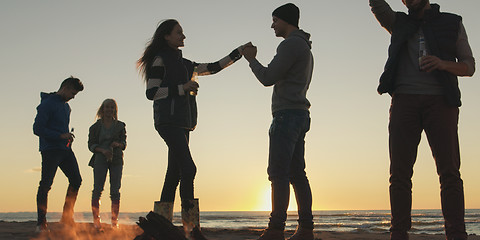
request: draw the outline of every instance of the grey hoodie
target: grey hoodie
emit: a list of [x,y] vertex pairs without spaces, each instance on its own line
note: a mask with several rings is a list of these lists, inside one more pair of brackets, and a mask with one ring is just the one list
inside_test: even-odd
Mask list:
[[265,67],[255,59],[251,61],[249,65],[258,80],[265,86],[274,86],[272,98],[272,113],[280,110],[291,109],[309,110],[310,103],[306,97],[306,94],[310,84],[313,72],[314,60],[311,51],[311,42],[309,41],[310,35],[302,30],[295,30],[283,41],[277,46],[277,52],[273,59],[267,67]]

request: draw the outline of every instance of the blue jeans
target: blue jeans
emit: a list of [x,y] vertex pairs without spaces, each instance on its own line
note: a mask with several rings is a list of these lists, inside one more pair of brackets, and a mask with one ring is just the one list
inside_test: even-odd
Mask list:
[[94,180],[94,188],[92,192],[92,200],[99,200],[103,192],[108,170],[110,173],[110,196],[111,200],[120,200],[120,192],[123,167],[123,165],[113,165],[105,160],[103,159],[97,159],[94,164],[93,170]]
[[41,152],[42,158],[41,180],[39,184],[37,195],[37,202],[38,224],[45,223],[46,221],[47,205],[48,193],[51,188],[57,169],[59,167],[68,179],[69,185],[67,192],[66,204],[64,207],[64,212],[73,212],[73,205],[82,181],[77,161],[73,151],[69,150],[47,150]]
[[176,189],[180,182],[180,196],[182,200],[190,200],[194,199],[194,180],[196,173],[196,167],[191,155],[189,147],[189,130],[177,127],[167,126],[156,126],[156,129],[168,146],[168,166],[160,201],[165,202],[172,202],[174,201]]
[[270,219],[269,228],[284,230],[289,201],[290,189],[290,183],[293,186],[298,207],[299,225],[305,228],[309,228],[313,229],[312,200],[312,195],[310,185],[305,172],[305,160],[304,156],[305,150],[305,143],[304,139],[306,134],[310,128],[310,119],[309,112],[305,110],[282,110],[274,113],[273,120],[269,132],[270,139],[269,154],[269,161],[267,170],[272,189],[272,210]]

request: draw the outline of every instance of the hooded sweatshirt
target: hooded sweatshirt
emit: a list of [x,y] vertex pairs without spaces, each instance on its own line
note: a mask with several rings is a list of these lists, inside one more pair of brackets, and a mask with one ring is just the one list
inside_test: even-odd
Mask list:
[[265,67],[255,59],[249,63],[250,67],[258,80],[265,86],[274,86],[272,98],[272,114],[280,110],[293,109],[308,110],[310,107],[310,103],[306,97],[306,94],[310,84],[313,72],[314,61],[311,49],[310,35],[302,30],[295,30],[284,40],[278,46],[276,55],[267,67]]
[[71,148],[67,146],[68,140],[60,138],[60,135],[69,132],[69,123],[71,110],[69,104],[59,95],[55,93],[47,93],[41,92],[41,102],[37,108],[37,114],[33,126],[33,131],[35,135],[39,136],[39,151],[52,150],[66,150]]

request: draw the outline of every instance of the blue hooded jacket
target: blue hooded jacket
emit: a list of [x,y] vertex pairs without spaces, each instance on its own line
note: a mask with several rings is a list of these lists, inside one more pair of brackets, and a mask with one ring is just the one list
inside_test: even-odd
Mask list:
[[69,123],[71,110],[69,104],[63,100],[61,96],[55,93],[47,93],[41,92],[41,102],[37,108],[37,114],[33,126],[33,131],[35,135],[39,136],[39,150],[41,151],[57,149],[58,150],[65,150],[72,148],[67,146],[69,140],[60,138],[60,135],[69,132]]

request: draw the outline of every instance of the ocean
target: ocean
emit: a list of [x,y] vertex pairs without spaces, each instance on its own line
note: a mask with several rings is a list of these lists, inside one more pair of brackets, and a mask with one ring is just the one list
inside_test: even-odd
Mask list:
[[[370,211],[366,210],[356,211],[350,210],[348,211],[314,211],[314,215],[315,231],[358,232],[378,232],[376,233],[388,232],[390,217],[390,211],[386,210],[374,210]],[[255,211],[236,211],[232,212],[201,212],[201,226],[208,228],[237,229],[262,229],[266,227],[268,222],[269,212]],[[443,221],[441,210],[412,210],[412,228],[411,233],[424,234],[444,234]],[[470,209],[466,211],[466,226],[468,234],[473,234],[480,235],[480,209]],[[36,212],[10,212],[8,213],[0,213],[0,221],[17,222],[36,221]],[[148,212],[120,212],[120,224],[135,224],[141,216],[145,217]],[[286,230],[294,230],[296,226],[296,221],[297,217],[296,212],[289,212],[288,218],[286,224]],[[74,219],[79,222],[91,222],[91,212],[77,212]],[[53,212],[48,213],[47,220],[51,222],[58,222],[61,216],[61,212]],[[180,213],[176,212],[174,216],[173,224],[180,225],[181,221]],[[101,213],[101,218],[109,222],[109,213]]]

